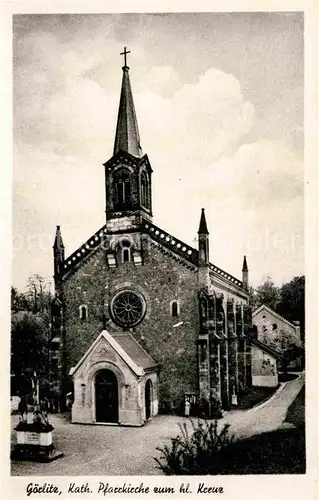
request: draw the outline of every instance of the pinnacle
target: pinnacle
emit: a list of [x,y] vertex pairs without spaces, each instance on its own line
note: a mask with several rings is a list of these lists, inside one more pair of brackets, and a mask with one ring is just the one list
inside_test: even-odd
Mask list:
[[209,234],[208,232],[206,220],[205,214],[205,210],[206,209],[202,208],[200,221],[198,233],[205,234]]

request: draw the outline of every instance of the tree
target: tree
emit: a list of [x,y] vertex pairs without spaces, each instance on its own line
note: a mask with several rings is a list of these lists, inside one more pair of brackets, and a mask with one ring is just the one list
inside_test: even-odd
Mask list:
[[11,329],[11,373],[21,381],[19,388],[21,392],[28,392],[30,387],[30,380],[34,377],[34,371],[37,377],[43,381],[47,379],[48,369],[48,347],[49,331],[44,321],[41,317],[30,312],[20,312],[12,314]]
[[29,310],[31,310],[35,313],[39,313],[48,312],[51,306],[52,296],[50,290],[50,282],[46,279],[37,274],[35,274],[28,278],[26,297],[29,305]]
[[19,292],[15,287],[11,287],[11,309],[12,313],[15,313],[19,311],[25,311],[29,310],[29,306],[28,301],[25,295],[24,294]]
[[305,276],[298,276],[300,277],[295,277],[289,282],[283,285],[280,290],[280,299],[276,309],[277,312],[290,321],[300,321],[300,329],[302,338],[304,338],[305,320]]
[[30,311],[36,314],[39,313],[47,313],[50,311],[52,299],[51,288],[51,281],[36,274],[28,278],[26,292],[19,292],[15,287],[11,287],[11,311],[14,313],[20,311]]
[[252,310],[256,309],[258,306],[257,302],[257,298],[255,289],[251,286],[250,286],[248,291],[249,295],[249,303],[252,308]]
[[267,277],[266,281],[255,290],[255,294],[252,294],[252,298],[254,303],[253,307],[258,307],[263,304],[269,307],[275,311],[280,300],[280,292],[270,277]]
[[20,292],[14,287],[11,288],[11,371],[14,388],[22,392],[29,394],[31,379],[34,379],[34,373],[42,386],[48,383],[49,363],[49,353],[48,346],[51,324],[51,305],[52,299],[49,280],[35,274],[28,279],[26,292]]

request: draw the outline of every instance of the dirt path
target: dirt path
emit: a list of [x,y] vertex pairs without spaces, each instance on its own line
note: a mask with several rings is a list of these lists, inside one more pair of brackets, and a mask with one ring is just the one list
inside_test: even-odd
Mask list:
[[229,412],[222,420],[222,422],[227,422],[231,424],[232,433],[238,438],[242,438],[274,430],[280,427],[283,423],[289,406],[294,400],[305,383],[305,377],[302,373],[298,379],[287,382],[265,405],[246,411],[237,410]]
[[[153,458],[159,455],[155,447],[164,445],[170,437],[175,437],[179,432],[178,423],[189,420],[181,417],[160,415],[156,417],[143,428],[115,427],[87,425],[72,425],[61,415],[53,415],[50,419],[55,428],[54,435],[56,447],[65,454],[63,458],[47,464],[28,462],[12,462],[12,475],[29,475],[44,476],[66,475],[70,476],[113,475],[155,475],[160,474]],[[283,389],[274,396],[266,405],[259,409],[247,410],[233,410],[218,422],[220,426],[227,422],[231,424],[230,432],[237,437],[245,437],[273,430],[281,426],[290,403],[294,400],[304,383],[304,374],[299,379],[287,382]],[[12,428],[17,422],[18,416],[12,416]]]

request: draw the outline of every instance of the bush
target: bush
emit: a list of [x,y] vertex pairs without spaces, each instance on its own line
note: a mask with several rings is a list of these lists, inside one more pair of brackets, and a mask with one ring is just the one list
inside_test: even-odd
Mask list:
[[179,424],[181,435],[171,439],[170,445],[166,445],[162,448],[155,448],[162,454],[159,459],[154,458],[158,465],[158,468],[167,475],[197,475],[218,473],[221,464],[223,451],[233,442],[233,437],[229,435],[229,424],[225,424],[219,433],[217,420],[210,422],[199,420],[195,422],[191,418],[191,429],[189,430],[186,423]]

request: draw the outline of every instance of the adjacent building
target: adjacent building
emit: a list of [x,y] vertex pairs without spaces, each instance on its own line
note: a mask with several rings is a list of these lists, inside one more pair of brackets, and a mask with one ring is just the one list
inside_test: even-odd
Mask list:
[[298,322],[292,323],[277,313],[269,307],[265,305],[262,305],[252,312],[252,316],[253,324],[255,328],[258,340],[259,340],[270,347],[274,349],[281,354],[292,345],[299,347],[302,345],[300,334],[300,327]]

